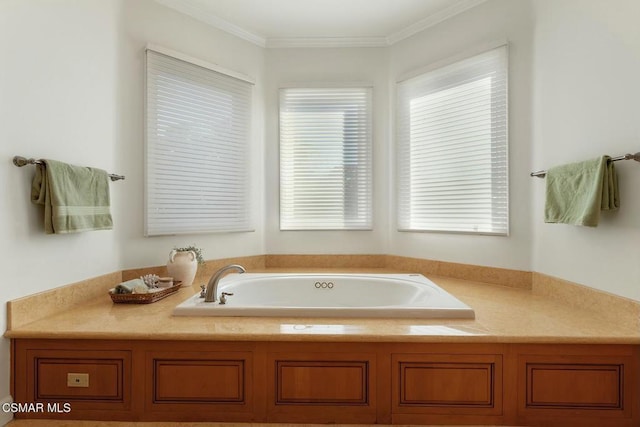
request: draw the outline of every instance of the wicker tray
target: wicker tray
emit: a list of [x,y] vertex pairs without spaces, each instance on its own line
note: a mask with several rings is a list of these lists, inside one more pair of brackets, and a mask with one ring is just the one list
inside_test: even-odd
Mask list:
[[174,281],[174,285],[171,287],[162,289],[144,294],[143,293],[135,294],[115,294],[110,291],[109,294],[114,303],[141,304],[147,304],[155,302],[164,298],[174,293],[180,289],[182,281]]

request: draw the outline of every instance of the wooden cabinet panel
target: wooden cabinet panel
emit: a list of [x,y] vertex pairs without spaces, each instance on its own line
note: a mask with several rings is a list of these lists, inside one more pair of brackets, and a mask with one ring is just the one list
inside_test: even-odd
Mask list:
[[[36,369],[36,385],[35,392],[37,400],[54,399],[69,401],[81,400],[114,401],[122,402],[124,397],[123,388],[123,359],[77,359],[45,358],[35,357]],[[86,387],[68,386],[68,375],[76,376],[85,375],[88,379]]]
[[493,407],[493,377],[494,365],[489,363],[484,364],[464,363],[410,363],[400,362],[400,379],[401,383],[399,403],[401,405],[484,407]]
[[154,372],[155,384],[153,402],[199,402],[220,403],[225,402],[244,403],[245,384],[244,371],[244,360],[155,360]]
[[230,421],[254,421],[253,364],[253,352],[213,351],[216,345],[200,346],[201,351],[164,351],[154,350],[146,352],[147,380],[147,399],[145,404],[148,419],[190,421],[207,420]]
[[306,361],[276,361],[276,387],[277,391],[276,404],[309,404],[332,405],[366,405],[368,401],[368,388],[369,368],[367,362]]
[[392,412],[399,414],[464,414],[497,415],[502,412],[502,357],[498,355],[461,355],[451,354],[447,355],[409,354],[396,354],[392,356],[394,393]]
[[290,344],[286,347],[292,350],[285,353],[271,353],[267,355],[267,361],[270,371],[268,382],[272,391],[268,394],[268,422],[355,423],[376,423],[376,382],[374,373],[376,369],[374,353],[358,353],[359,345],[340,344],[343,352],[318,351],[318,345],[301,343],[296,345]]
[[606,364],[594,365],[559,364],[531,363],[526,365],[527,374],[526,403],[527,408],[543,408],[622,409],[623,399],[623,366]]
[[[106,413],[112,413],[111,419],[125,419],[130,413],[132,402],[132,352],[127,350],[111,350],[109,345],[93,342],[88,345],[75,346],[59,341],[53,342],[45,341],[27,342],[14,345],[14,351],[13,396],[15,401],[21,403],[33,402],[43,404],[45,410],[41,412],[16,413],[16,418],[57,418],[76,419],[100,417]],[[56,404],[69,411],[55,411]],[[75,382],[74,378],[82,378],[82,382]]]
[[[130,378],[125,377],[131,373],[131,356],[129,352],[123,351],[93,351],[57,350],[51,351],[40,349],[26,350],[26,359],[32,361],[33,370],[27,370],[27,395],[29,401],[44,402],[54,401],[71,403],[72,410],[93,409],[127,409],[130,405]],[[88,376],[88,387],[72,387],[68,385],[68,374],[84,374]]]
[[518,354],[518,418],[533,425],[541,424],[555,426],[637,426],[637,420],[633,420],[633,408],[638,407],[637,394],[634,399],[634,380],[637,376],[638,359],[634,361],[630,347],[614,346],[598,346],[594,345],[556,348],[539,346],[540,354]]

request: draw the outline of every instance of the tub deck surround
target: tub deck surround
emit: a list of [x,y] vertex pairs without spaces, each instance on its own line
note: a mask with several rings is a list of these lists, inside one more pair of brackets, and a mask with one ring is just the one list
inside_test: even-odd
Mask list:
[[[106,293],[28,322],[13,325],[4,335],[12,339],[12,395],[18,402],[72,402],[72,413],[17,413],[16,418],[72,419],[114,421],[215,421],[231,423],[300,423],[426,425],[542,425],[550,427],[637,427],[640,423],[640,329],[636,327],[638,305],[622,299],[605,297],[606,309],[586,303],[584,307],[554,298],[551,290],[563,283],[540,283],[537,291],[432,275],[426,277],[475,310],[476,319],[459,319],[187,317],[172,316],[173,308],[199,291],[197,283],[151,305],[113,304]],[[366,268],[324,269],[340,273],[408,273],[397,270]],[[88,374],[90,379],[86,388],[69,387],[69,375]],[[264,272],[290,271],[294,268],[264,268]],[[321,273],[322,268],[294,270]],[[16,306],[38,308],[23,301]],[[578,292],[594,292],[587,288],[575,287]],[[594,301],[588,296],[577,301]]]
[[[13,338],[187,340],[250,341],[254,340],[301,341],[408,342],[565,343],[640,344],[640,329],[636,327],[637,312],[630,310],[620,310],[613,298],[607,310],[617,314],[610,317],[591,309],[568,306],[564,301],[544,295],[535,295],[532,291],[444,277],[428,276],[432,281],[475,310],[476,318],[472,320],[420,319],[276,318],[228,317],[180,317],[171,315],[177,305],[200,291],[196,284],[155,303],[142,305],[113,304],[106,293],[69,308],[59,307],[64,310],[19,326],[12,321],[4,337]],[[338,269],[346,273],[399,273],[391,269]],[[265,272],[280,272],[284,269],[265,269]],[[623,306],[637,308],[624,299]],[[34,310],[34,306],[23,301],[24,306]]]
[[634,330],[640,330],[640,306],[639,302],[596,290],[574,283],[539,273],[533,273],[532,291],[534,295],[545,296],[570,306],[585,310],[596,314],[610,324],[614,325],[620,322],[629,324]]
[[18,328],[23,325],[73,307],[84,304],[88,301],[102,298],[106,292],[122,281],[122,272],[115,272],[63,286],[7,302],[7,330]]

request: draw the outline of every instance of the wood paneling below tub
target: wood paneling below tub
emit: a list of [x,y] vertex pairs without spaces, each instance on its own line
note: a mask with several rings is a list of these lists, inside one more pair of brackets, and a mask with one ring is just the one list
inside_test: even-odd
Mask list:
[[[16,339],[13,344],[12,383],[15,402],[49,405],[71,403],[71,412],[22,412],[15,415],[19,419],[33,418],[144,421],[191,421],[302,423],[346,423],[540,425],[551,427],[637,427],[640,423],[640,345],[458,344],[429,343],[247,342]],[[68,387],[65,381],[68,373],[89,373],[89,387],[80,390]]]

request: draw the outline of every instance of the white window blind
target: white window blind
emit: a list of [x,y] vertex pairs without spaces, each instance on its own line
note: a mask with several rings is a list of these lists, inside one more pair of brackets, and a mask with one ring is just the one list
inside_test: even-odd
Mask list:
[[371,137],[371,88],[287,88],[280,91],[280,226],[282,230],[347,230],[372,229],[371,202],[372,182],[371,169],[372,146]]
[[461,232],[508,235],[507,74],[507,45],[426,73],[398,84],[397,140],[398,144],[398,224],[400,230]]
[[249,163],[249,149],[252,85],[242,80],[151,50],[146,50],[146,131],[145,234],[149,236],[203,232],[250,231]]

